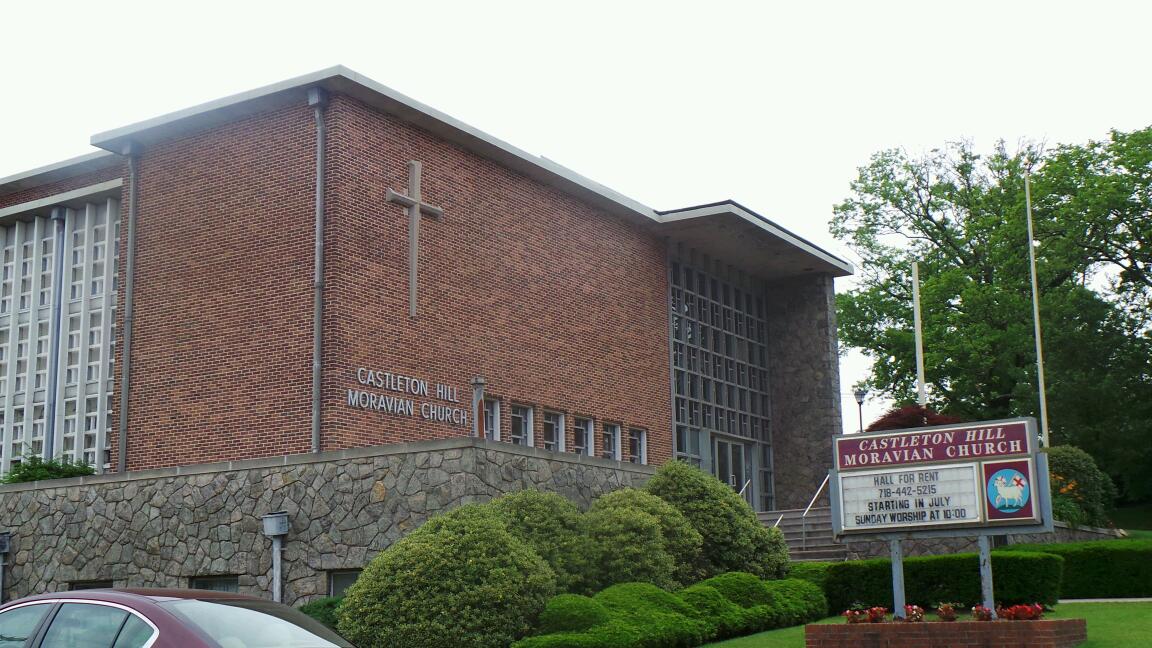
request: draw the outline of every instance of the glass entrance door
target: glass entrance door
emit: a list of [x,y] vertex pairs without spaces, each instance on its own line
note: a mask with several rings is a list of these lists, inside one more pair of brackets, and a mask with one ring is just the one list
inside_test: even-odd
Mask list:
[[751,504],[752,486],[749,482],[751,472],[750,460],[745,451],[745,444],[738,442],[717,438],[715,441],[713,466],[716,477],[726,483],[736,491],[740,492]]

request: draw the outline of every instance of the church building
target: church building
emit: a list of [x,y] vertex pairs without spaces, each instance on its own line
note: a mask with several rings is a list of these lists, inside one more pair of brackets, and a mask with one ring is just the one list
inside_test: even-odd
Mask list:
[[435,510],[525,486],[554,488],[578,498],[642,480],[655,466],[675,458],[694,463],[739,490],[758,511],[803,507],[818,488],[831,460],[830,438],[841,429],[833,280],[851,273],[851,265],[732,200],[660,212],[496,138],[340,66],[92,136],[95,153],[0,179],[0,473],[36,454],[94,464],[97,476],[0,487],[0,531],[13,534],[4,597],[94,584],[220,587],[252,592],[273,591],[259,517],[275,511],[288,511],[284,600],[295,601],[339,589],[336,583]]

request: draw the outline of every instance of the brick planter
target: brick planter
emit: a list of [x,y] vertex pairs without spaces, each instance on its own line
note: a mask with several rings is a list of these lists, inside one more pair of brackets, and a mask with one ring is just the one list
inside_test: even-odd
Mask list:
[[1004,648],[1010,646],[1026,646],[1030,648],[1072,648],[1087,640],[1086,623],[1085,619],[1060,619],[1056,620],[978,622],[973,621],[906,623],[806,625],[805,631],[806,648],[945,648],[968,647]]

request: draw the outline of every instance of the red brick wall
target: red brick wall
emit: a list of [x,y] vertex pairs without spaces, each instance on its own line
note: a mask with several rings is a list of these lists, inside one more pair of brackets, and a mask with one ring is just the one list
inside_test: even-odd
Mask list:
[[[310,108],[303,103],[147,148],[141,157],[131,394],[130,398],[128,469],[136,469],[304,452],[310,447],[311,282],[313,237],[314,132]],[[126,220],[121,235],[121,272],[126,258]],[[116,376],[119,383],[122,344],[118,339]],[[121,289],[118,333],[122,335],[123,293]],[[119,384],[114,402],[118,416]],[[115,446],[116,418],[111,436]]]
[[[458,387],[461,407],[471,414],[469,378],[486,375],[489,394],[505,400],[504,427],[511,402],[536,406],[536,445],[542,446],[544,409],[595,418],[597,449],[603,422],[647,429],[649,463],[666,461],[671,449],[664,241],[641,227],[601,211],[348,98],[336,96],[327,111],[329,129],[323,450],[469,434],[470,427],[357,409],[346,403],[358,366],[402,373]],[[305,452],[310,448],[310,423],[314,138],[311,108],[300,104],[150,147],[141,158],[128,468],[135,469]],[[387,187],[407,192],[407,160],[424,161],[424,199],[445,208],[444,221],[424,220],[421,231],[420,314],[414,321],[407,315],[408,227],[404,209],[384,201]],[[117,379],[123,346],[117,345]],[[127,256],[122,235],[121,270]]]
[[[347,98],[335,96],[329,108],[330,156],[324,419],[324,450],[468,434],[468,428],[352,408],[347,403],[347,389],[360,387],[353,374],[358,367],[392,371],[458,387],[463,407],[470,410],[470,378],[478,374],[488,379],[488,394],[504,399],[504,430],[508,423],[508,403],[536,406],[535,445],[542,446],[543,408],[595,418],[597,453],[602,422],[615,422],[648,430],[650,463],[664,462],[671,456],[668,328],[665,243],[641,227],[592,208],[567,195]],[[407,315],[408,216],[401,206],[385,202],[387,187],[407,194],[408,160],[423,161],[423,199],[444,209],[443,221],[422,220],[419,313],[414,320]]]
[[977,622],[946,622],[863,624],[809,625],[805,627],[806,648],[852,648],[865,646],[880,648],[942,648],[1026,646],[1030,648],[1072,648],[1087,640],[1086,622],[1082,619],[1058,619],[1056,620]]

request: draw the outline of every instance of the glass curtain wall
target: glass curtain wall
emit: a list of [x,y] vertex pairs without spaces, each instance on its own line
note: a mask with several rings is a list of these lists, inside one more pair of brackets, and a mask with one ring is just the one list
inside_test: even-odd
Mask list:
[[673,254],[670,266],[670,297],[676,457],[709,471],[743,495],[758,510],[772,510],[773,494],[770,410],[769,406],[767,336],[765,292],[762,284],[730,268],[722,268],[690,254]]
[[[61,247],[50,211],[20,218],[0,226],[3,260],[0,283],[0,472],[7,473],[27,455],[50,455],[92,465],[101,472],[108,461],[108,437],[111,426],[111,407],[120,205],[116,199],[103,199],[63,210],[64,233]],[[54,317],[56,289],[62,291],[59,317]],[[49,407],[50,384],[55,383],[55,400]]]

